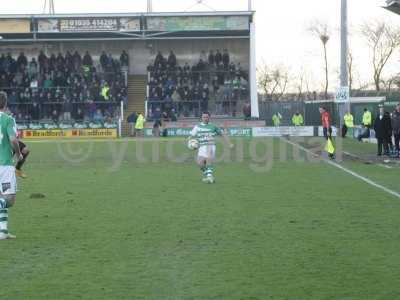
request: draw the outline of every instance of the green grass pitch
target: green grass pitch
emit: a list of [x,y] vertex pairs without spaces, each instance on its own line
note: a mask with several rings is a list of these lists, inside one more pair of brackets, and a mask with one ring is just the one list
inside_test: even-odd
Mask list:
[[[238,139],[233,140],[237,147],[216,164],[216,184],[202,184],[200,172],[194,163],[194,153],[186,149],[182,139],[169,140],[73,142],[26,142],[32,151],[25,168],[30,178],[20,181],[16,205],[10,211],[10,231],[18,236],[16,240],[0,241],[0,299],[294,299],[364,299],[400,299],[400,200],[330,165],[310,159],[279,139]],[[400,168],[345,160],[341,165],[399,193]],[[342,144],[346,151],[358,153],[374,153],[374,146],[347,140]],[[219,159],[223,153],[221,143],[218,150]],[[34,194],[43,194],[45,198],[37,198]]]

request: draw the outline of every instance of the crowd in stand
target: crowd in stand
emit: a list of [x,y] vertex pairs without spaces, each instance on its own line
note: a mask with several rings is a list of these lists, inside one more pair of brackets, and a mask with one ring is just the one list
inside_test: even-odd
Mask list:
[[102,121],[107,118],[114,118],[118,113],[117,107],[121,101],[126,101],[127,95],[126,79],[122,72],[128,69],[129,61],[128,54],[124,50],[118,60],[103,51],[100,56],[99,64],[96,64],[88,51],[82,56],[78,51],[47,55],[42,50],[37,58],[33,57],[29,60],[22,51],[16,59],[9,53],[0,55],[0,89],[7,92],[9,99],[9,108],[19,122],[27,122],[46,119],[56,122],[67,122],[75,120],[84,121]]
[[186,116],[197,113],[201,110],[208,110],[210,100],[217,100],[215,103],[220,102],[221,109],[226,112],[228,107],[233,107],[232,113],[236,108],[236,101],[248,99],[248,76],[239,63],[235,63],[231,60],[229,52],[225,49],[223,52],[211,50],[207,55],[205,51],[201,52],[198,63],[191,66],[186,62],[183,66],[179,64],[175,53],[171,51],[166,59],[160,51],[156,56],[154,62],[148,66],[148,71],[150,75],[148,84],[150,109],[154,112],[156,107],[162,107],[162,109],[169,112],[173,109],[180,115],[182,114]]

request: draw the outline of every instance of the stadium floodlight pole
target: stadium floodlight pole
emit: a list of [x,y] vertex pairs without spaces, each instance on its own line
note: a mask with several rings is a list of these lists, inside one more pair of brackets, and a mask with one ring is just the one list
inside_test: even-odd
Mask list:
[[250,17],[250,64],[249,68],[250,90],[251,115],[252,118],[259,118],[259,113],[258,92],[257,86],[256,69],[256,42],[255,21],[255,17],[253,13]]
[[[348,66],[347,62],[348,58],[348,31],[347,8],[347,0],[341,0],[341,53],[340,76],[340,88],[349,88],[348,73]],[[340,125],[343,121],[343,118],[346,111],[350,111],[350,92],[349,90],[348,100],[347,98],[343,105],[338,106],[342,106],[342,109],[339,109],[340,121]]]
[[152,0],[147,0],[147,12],[149,13],[153,12],[152,5]]
[[252,0],[248,0],[248,11],[252,11]]

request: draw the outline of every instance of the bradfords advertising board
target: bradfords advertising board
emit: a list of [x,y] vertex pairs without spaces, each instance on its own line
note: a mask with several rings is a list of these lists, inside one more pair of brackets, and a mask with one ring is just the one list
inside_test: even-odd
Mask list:
[[68,129],[64,130],[58,129],[52,129],[50,130],[22,130],[21,133],[22,138],[27,139],[44,139],[65,138],[118,138],[117,129]]
[[281,126],[283,127],[256,127],[252,128],[252,133],[253,137],[271,137],[292,136],[296,136],[309,137],[314,136],[314,127],[311,126],[297,127]]

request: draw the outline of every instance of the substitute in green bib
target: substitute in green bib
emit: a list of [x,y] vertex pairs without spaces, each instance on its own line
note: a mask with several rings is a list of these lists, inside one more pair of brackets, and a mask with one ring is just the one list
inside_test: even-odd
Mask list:
[[304,121],[303,117],[298,110],[293,116],[292,118],[292,122],[294,126],[302,126],[304,125]]
[[362,132],[358,135],[357,139],[361,142],[363,138],[369,138],[370,136],[370,129],[372,125],[372,115],[370,111],[366,108],[365,107],[364,112],[362,118]]
[[189,139],[197,139],[199,143],[198,153],[197,158],[197,162],[202,172],[203,176],[202,181],[206,183],[215,183],[214,174],[214,169],[213,165],[215,158],[216,151],[215,138],[217,136],[223,136],[225,143],[229,145],[230,148],[233,148],[233,144],[229,140],[226,134],[219,128],[215,125],[210,122],[210,112],[202,112],[201,122],[192,129]]
[[0,92],[0,240],[13,239],[16,237],[8,232],[8,209],[14,205],[16,197],[17,184],[16,179],[16,172],[13,159],[14,153],[20,162],[23,158],[18,144],[16,124],[14,119],[5,112],[7,107],[7,94],[3,92]]
[[348,111],[347,111],[344,116],[344,123],[342,127],[342,136],[343,138],[346,137],[347,133],[349,129],[353,129],[354,127],[354,119],[352,114]]

